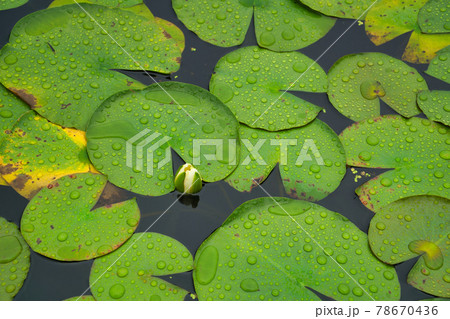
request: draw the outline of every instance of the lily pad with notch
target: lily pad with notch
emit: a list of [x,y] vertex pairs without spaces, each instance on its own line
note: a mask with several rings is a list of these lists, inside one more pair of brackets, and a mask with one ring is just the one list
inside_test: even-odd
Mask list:
[[349,1],[335,0],[299,0],[304,4],[310,7],[310,8],[328,16],[339,17],[337,18],[359,19],[364,20],[365,15],[367,10],[374,2],[374,0],[353,0]]
[[11,92],[4,87],[4,86],[0,84],[0,145],[5,135],[9,133],[14,125],[22,115],[30,110],[27,104],[18,98]]

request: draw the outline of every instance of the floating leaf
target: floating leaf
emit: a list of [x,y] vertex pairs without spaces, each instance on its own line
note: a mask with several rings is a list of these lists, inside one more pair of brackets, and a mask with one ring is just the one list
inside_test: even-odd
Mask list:
[[[140,91],[118,94],[107,101],[96,111],[87,130],[88,148],[89,155],[96,169],[107,175],[110,182],[118,186],[140,194],[156,196],[166,194],[174,190],[170,148],[174,149],[185,161],[194,165],[200,173],[204,181],[211,182],[222,180],[234,170],[237,154],[235,145],[238,138],[238,123],[229,109],[217,98],[206,90],[193,85],[174,82],[163,82],[158,85],[154,84]],[[216,147],[223,148],[222,153]],[[216,158],[215,153],[220,153]]]
[[0,0],[0,11],[14,8],[19,7],[23,5],[29,1],[27,0]]
[[[20,20],[13,29],[10,41],[0,52],[0,80],[10,90],[18,95],[40,114],[59,125],[78,128],[84,130],[93,112],[107,97],[119,91],[142,88],[143,85],[120,73],[110,70],[117,69],[139,70],[143,68],[162,73],[169,73],[178,70],[181,52],[175,40],[165,34],[156,22],[127,11],[89,4],[82,4],[88,15],[77,4],[65,6],[47,9],[33,13]],[[102,28],[92,21],[89,15],[101,18]],[[134,58],[132,59],[122,50],[121,45]],[[84,36],[78,40],[72,40],[78,38],[80,34]],[[24,45],[24,43],[33,43],[33,45]],[[113,35],[113,40],[107,32]]]
[[364,20],[365,12],[369,7],[373,4],[374,0],[355,0],[351,1],[333,0],[299,0],[303,3],[313,9],[326,15],[341,18],[355,19],[359,19]]
[[150,233],[135,233],[124,245],[114,252],[95,260],[91,270],[90,279],[91,290],[96,300],[103,301],[107,300],[158,301],[181,301],[189,292],[158,277],[186,272],[192,270],[193,260],[191,253],[179,242],[172,238],[161,234]]
[[363,204],[374,211],[398,199],[413,195],[430,194],[436,194],[448,196],[449,190],[449,184],[447,180],[446,173],[450,166],[450,153],[448,147],[450,133],[445,126],[425,119],[416,118],[406,119],[399,116],[388,115],[362,121],[354,124],[343,131],[340,136],[347,155],[347,164],[351,166],[379,168],[395,168],[395,171],[386,172],[361,186],[357,191]]
[[299,52],[277,53],[255,47],[246,47],[234,51],[221,58],[217,64],[210,82],[210,91],[221,99],[235,114],[239,121],[253,127],[272,131],[276,131],[305,125],[313,120],[322,109],[317,106],[288,93],[283,94],[284,90],[311,92],[327,92],[327,78],[323,69],[312,60]]
[[419,106],[429,119],[435,121],[440,122],[450,127],[450,91],[424,91],[419,94],[417,102]]
[[46,186],[52,181],[65,175],[83,172],[87,172],[91,169],[90,162],[87,155],[85,133],[81,131],[61,127],[50,122],[31,111],[18,121],[9,135],[5,137],[3,142],[0,146],[0,172],[7,183],[23,196],[27,198],[33,197],[41,188]]
[[84,295],[82,296],[77,296],[66,299],[65,301],[96,301],[94,297],[91,295]]
[[450,84],[450,45],[438,52],[436,57],[432,60],[427,70],[426,69],[426,73]]
[[344,150],[336,133],[320,120],[316,120],[304,127],[277,132],[268,132],[263,130],[250,128],[244,125],[240,126],[241,152],[240,164],[226,180],[232,187],[240,191],[249,191],[265,180],[278,162],[281,175],[286,192],[297,198],[315,201],[322,199],[335,190],[339,185],[346,171]]
[[418,17],[418,23],[420,27],[422,32],[427,33],[443,33],[450,32],[450,17],[449,13],[450,9],[450,5],[447,0],[430,0],[421,8]]
[[0,300],[12,300],[13,298],[18,292],[27,276],[30,264],[30,252],[28,247],[21,235],[16,225],[5,220],[4,218],[0,217]]
[[8,186],[8,183],[3,179],[4,178],[0,176],[0,186]]
[[85,173],[65,176],[51,183],[35,195],[27,206],[23,214],[21,222],[21,231],[26,241],[35,252],[56,260],[69,261],[87,260],[107,254],[121,246],[134,233],[140,218],[140,213],[135,199],[99,208],[93,209],[106,185],[107,178],[99,174]]
[[386,103],[403,116],[410,117],[420,113],[416,103],[416,93],[429,88],[420,73],[405,63],[382,53],[373,52],[348,55],[340,59],[333,65],[328,74],[329,84],[328,96],[331,103],[341,113],[354,121],[358,121],[380,115],[380,99]]
[[369,11],[365,20],[365,30],[371,41],[377,45],[380,45],[408,32],[413,31],[409,42],[402,58],[405,61],[413,63],[428,63],[436,54],[436,52],[450,44],[450,34],[426,34],[422,33],[417,22],[419,11],[429,0],[379,0]]
[[173,7],[178,17],[186,26],[190,30],[194,32],[203,40],[222,47],[228,47],[241,44],[245,37],[254,11],[254,22],[257,41],[260,46],[276,51],[293,51],[308,46],[323,37],[334,25],[335,19],[321,15],[295,0],[239,0],[223,1],[193,0],[172,0]]
[[[143,0],[78,0],[75,2],[82,3],[88,3],[110,7],[115,7],[123,9],[126,8],[143,4]],[[49,8],[54,7],[74,4],[74,0],[55,0],[50,4]]]
[[380,262],[371,252],[367,244],[367,236],[343,216],[312,203],[284,198],[259,198],[244,203],[235,210],[219,229],[203,242],[196,254],[193,275],[198,300],[321,300],[308,287],[336,300],[398,300],[400,296],[400,288],[394,268]]
[[0,127],[1,125],[0,134],[0,145],[4,137],[4,136],[10,132],[13,126],[17,121],[25,112],[29,111],[29,108],[26,103],[25,103],[9,91],[2,85],[0,83]]
[[449,212],[450,201],[441,197],[429,196],[415,196],[399,200],[379,210],[370,223],[369,234],[369,243],[375,255],[381,260],[389,264],[397,264],[415,257],[421,256],[408,275],[408,283],[420,290],[430,294],[442,297],[450,297],[450,275],[448,271],[450,266],[448,253],[450,245],[449,240],[449,227],[450,223]]

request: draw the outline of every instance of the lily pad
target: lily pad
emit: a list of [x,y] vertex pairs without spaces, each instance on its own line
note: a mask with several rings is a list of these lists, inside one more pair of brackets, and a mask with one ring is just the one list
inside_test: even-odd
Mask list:
[[308,46],[323,37],[334,25],[335,19],[324,16],[312,10],[295,0],[237,0],[223,1],[193,0],[172,0],[173,7],[178,17],[186,26],[190,30],[194,32],[203,40],[218,46],[227,47],[238,45],[242,43],[247,32],[253,13],[257,41],[259,46],[276,51],[293,51]]
[[445,33],[450,32],[450,5],[447,0],[430,0],[421,8],[418,17],[418,22],[422,32],[427,33]]
[[8,186],[8,183],[3,179],[4,178],[0,176],[0,186]]
[[436,52],[450,44],[450,34],[428,34],[422,33],[417,21],[420,9],[430,0],[379,0],[369,11],[365,20],[365,30],[371,41],[377,45],[380,45],[408,32],[413,31],[409,42],[401,60],[413,63],[429,63],[432,58],[436,55]]
[[[87,14],[76,4],[46,9],[30,14],[18,22],[13,29],[10,41],[0,52],[0,81],[10,90],[14,92],[40,114],[55,123],[67,127],[73,127],[84,130],[93,112],[106,98],[117,92],[142,88],[142,84],[118,72],[112,71],[117,69],[136,70],[146,69],[162,73],[170,73],[178,70],[181,56],[181,52],[175,40],[164,34],[164,30],[155,22],[135,13],[86,3],[83,7]],[[90,16],[101,17],[102,28],[92,21]],[[133,58],[126,54],[123,50],[127,51]],[[24,45],[24,43],[33,43],[33,45]],[[81,33],[83,38],[78,39]]]
[[33,197],[42,187],[46,187],[51,181],[68,174],[87,172],[92,169],[87,154],[85,133],[77,130],[60,127],[39,116],[35,112],[31,111],[21,117],[13,128],[11,133],[5,137],[0,147],[0,172],[5,181],[24,197],[29,198]]
[[424,91],[419,94],[417,102],[419,106],[429,119],[438,122],[440,122],[450,127],[450,91]]
[[27,104],[18,98],[12,93],[6,89],[3,85],[0,84],[0,140],[0,145],[5,135],[6,135],[10,132],[13,126],[21,116],[25,113],[30,110]]
[[14,8],[19,7],[23,5],[29,1],[27,0],[0,0],[0,11]]
[[448,149],[448,144],[450,140],[450,133],[445,126],[425,119],[417,118],[405,119],[399,116],[388,115],[362,121],[354,124],[343,131],[340,136],[341,140],[346,152],[347,164],[351,166],[379,168],[393,168],[397,170],[384,173],[360,187],[357,192],[363,204],[374,211],[398,199],[414,195],[428,194],[449,195],[449,185],[446,174],[450,166],[450,153]]
[[21,232],[30,247],[36,252],[50,258],[63,261],[76,261],[92,259],[107,254],[121,246],[134,232],[139,222],[140,213],[135,199],[93,209],[107,183],[107,178],[99,174],[85,173],[65,176],[51,183],[40,191],[28,204],[23,214],[21,222]]
[[276,132],[268,132],[263,130],[250,128],[244,125],[240,126],[241,152],[240,164],[226,180],[231,186],[239,191],[249,191],[263,182],[278,163],[285,190],[288,194],[297,198],[313,201],[322,199],[335,190],[339,185],[346,172],[346,162],[344,149],[335,132],[324,123],[317,119],[311,123],[300,128]]
[[30,252],[28,247],[21,235],[16,225],[5,220],[4,218],[0,217],[0,301],[11,300],[18,292],[27,276],[30,265]]
[[426,73],[443,81],[450,84],[450,46],[446,47],[438,52],[436,57],[431,61]]
[[95,260],[91,270],[90,279],[91,290],[96,300],[103,301],[121,300],[144,301],[181,301],[189,292],[160,278],[160,276],[182,273],[192,270],[193,260],[191,253],[179,242],[172,238],[161,234],[148,232],[150,233],[135,233],[124,245],[114,252]]
[[115,185],[143,195],[157,196],[169,193],[174,190],[173,173],[170,148],[174,150],[188,163],[192,163],[206,182],[222,180],[234,170],[236,160],[239,156],[237,145],[238,135],[238,123],[230,110],[217,98],[206,90],[193,85],[174,82],[163,82],[158,85],[154,84],[140,91],[122,93],[112,97],[101,106],[93,116],[87,131],[88,153],[96,169],[108,176],[109,181]]
[[355,19],[359,19],[364,20],[365,15],[368,8],[373,4],[374,0],[355,0],[351,1],[333,0],[299,0],[304,4],[315,10],[324,14],[330,16],[341,18]]
[[84,295],[82,296],[77,296],[66,299],[65,301],[96,301],[94,297],[91,295]]
[[322,68],[311,59],[298,52],[278,53],[255,47],[245,47],[231,52],[220,59],[216,66],[210,82],[210,91],[221,99],[234,113],[239,121],[251,127],[260,128],[271,131],[277,131],[305,125],[315,119],[321,108],[289,93],[282,94],[285,90],[311,92],[327,92],[327,77]]
[[428,89],[426,82],[418,71],[401,61],[382,53],[373,52],[348,55],[338,60],[331,68],[328,75],[329,82],[328,97],[333,106],[341,113],[354,121],[358,121],[380,115],[380,99],[402,115],[406,117],[411,117],[420,113],[416,101],[416,95],[421,91]]
[[381,260],[389,264],[397,264],[415,257],[421,256],[408,275],[408,283],[420,290],[433,295],[443,297],[450,298],[450,276],[449,272],[450,266],[448,253],[450,248],[449,239],[449,228],[450,220],[449,211],[450,201],[441,197],[429,196],[415,196],[402,199],[380,209],[370,223],[369,234],[369,240],[370,246],[376,256]]
[[336,300],[398,300],[400,296],[400,288],[394,268],[379,261],[371,252],[367,244],[367,235],[344,217],[316,204],[284,198],[259,198],[247,202],[238,207],[216,231],[202,243],[195,256],[193,277],[198,300],[321,300],[308,287]]

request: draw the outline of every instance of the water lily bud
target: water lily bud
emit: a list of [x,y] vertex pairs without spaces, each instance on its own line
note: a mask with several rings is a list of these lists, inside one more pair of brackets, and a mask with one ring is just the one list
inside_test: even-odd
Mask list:
[[175,176],[174,184],[175,182],[175,188],[179,191],[183,193],[190,194],[194,194],[199,192],[202,188],[202,180],[200,174],[197,169],[190,164],[186,163],[179,168]]

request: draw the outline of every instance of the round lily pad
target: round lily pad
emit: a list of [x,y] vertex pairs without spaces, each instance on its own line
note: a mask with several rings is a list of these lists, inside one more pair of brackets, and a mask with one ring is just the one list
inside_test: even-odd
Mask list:
[[289,93],[283,93],[284,91],[327,92],[327,77],[322,68],[311,59],[298,52],[278,53],[255,47],[244,47],[228,54],[221,58],[216,66],[210,82],[210,91],[221,99],[234,113],[239,121],[251,127],[260,128],[271,131],[277,131],[305,125],[315,119],[321,108]]
[[431,61],[426,73],[443,81],[450,84],[450,46],[446,47],[438,52],[436,57]]
[[328,97],[333,106],[341,113],[354,121],[358,121],[380,115],[380,98],[396,111],[406,117],[411,117],[420,113],[416,101],[416,96],[420,91],[428,89],[426,82],[418,71],[401,61],[382,53],[373,52],[348,55],[338,60],[331,68],[328,75],[329,82]]
[[[155,21],[129,11],[84,3],[82,9],[76,4],[46,9],[32,13],[19,21],[14,27],[9,43],[0,51],[0,81],[10,90],[18,95],[40,114],[55,123],[67,127],[73,127],[84,130],[93,112],[107,98],[118,91],[143,88],[142,84],[118,72],[112,71],[117,69],[138,70],[145,69],[163,73],[169,73],[178,70],[181,56],[181,52],[176,41],[161,28]],[[102,29],[91,20],[91,16],[101,20]],[[33,43],[33,45],[24,45],[24,43]],[[123,50],[132,55],[132,59]]]
[[0,146],[0,172],[2,176],[18,193],[27,198],[33,197],[41,188],[46,186],[53,180],[65,175],[83,172],[87,172],[92,168],[87,155],[85,132],[61,127],[52,123],[31,111],[20,118],[13,128],[11,133],[4,137],[3,142]]
[[438,122],[440,122],[450,127],[450,91],[422,91],[418,96],[417,101],[419,106],[429,119]]
[[370,246],[376,256],[384,262],[391,264],[397,264],[415,257],[421,256],[408,275],[408,283],[420,290],[433,295],[443,297],[450,298],[450,264],[448,255],[450,246],[449,241],[449,227],[450,221],[449,210],[450,200],[434,196],[415,196],[402,199],[380,209],[371,221],[369,231],[369,240]]
[[8,134],[11,130],[13,126],[21,116],[25,113],[30,110],[27,104],[18,98],[12,93],[6,89],[3,85],[0,84],[0,145],[4,136]]
[[0,217],[0,301],[11,300],[18,292],[27,276],[30,265],[30,252],[26,243],[22,237],[16,225],[5,220],[4,218]]
[[308,46],[323,37],[334,25],[335,19],[321,15],[305,6],[296,0],[233,0],[227,1],[213,0],[172,0],[173,7],[178,17],[186,26],[190,30],[194,32],[203,40],[218,46],[227,47],[238,45],[242,43],[247,32],[253,13],[257,41],[260,46],[276,51],[293,51]]
[[340,18],[357,19],[364,20],[365,13],[368,8],[373,4],[374,0],[350,0],[345,1],[339,0],[299,0],[304,4],[317,11],[329,16],[332,16]]
[[278,163],[283,184],[287,193],[293,197],[313,201],[322,199],[335,190],[339,185],[346,172],[346,161],[344,149],[335,132],[324,123],[317,119],[311,123],[299,128],[277,132],[269,132],[264,130],[251,128],[244,125],[240,127],[241,150],[240,164],[226,180],[232,187],[240,191],[249,191],[264,181]]
[[82,296],[77,296],[66,299],[65,301],[96,301],[94,297],[91,295],[84,295]]
[[109,253],[123,244],[134,232],[139,222],[140,214],[135,198],[127,201],[93,209],[106,185],[107,178],[99,174],[85,173],[65,176],[51,183],[34,197],[27,206],[23,214],[21,222],[21,231],[26,241],[34,251],[50,258],[63,261],[75,261],[92,259]]
[[259,198],[247,202],[238,207],[216,231],[202,243],[195,256],[193,277],[198,300],[321,300],[308,287],[336,300],[398,300],[400,296],[400,288],[395,269],[379,261],[371,252],[367,244],[367,236],[346,218],[337,213],[328,210],[316,204],[284,198]]
[[422,32],[427,33],[445,33],[450,32],[450,5],[447,0],[430,0],[421,8],[418,17],[418,22]]
[[172,238],[161,234],[148,232],[150,233],[135,233],[124,245],[114,252],[95,260],[91,269],[90,280],[91,290],[96,300],[103,301],[125,300],[140,301],[181,301],[189,292],[158,277],[186,272],[192,270],[193,258],[190,252],[179,242]]
[[5,10],[14,8],[19,7],[23,5],[29,1],[27,0],[0,0],[0,10]]
[[230,110],[217,98],[206,90],[193,85],[174,82],[163,82],[138,91],[119,94],[109,99],[96,111],[87,130],[88,152],[93,164],[99,171],[108,176],[109,181],[118,186],[140,194],[156,196],[169,193],[174,190],[173,173],[170,148],[176,151],[186,162],[194,165],[204,181],[211,182],[222,180],[234,170],[236,160],[239,156],[236,146],[238,139],[238,123]]

